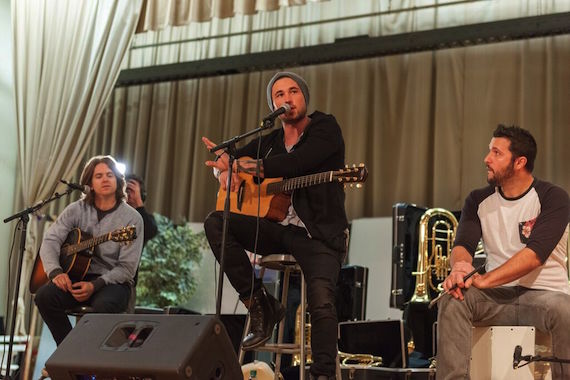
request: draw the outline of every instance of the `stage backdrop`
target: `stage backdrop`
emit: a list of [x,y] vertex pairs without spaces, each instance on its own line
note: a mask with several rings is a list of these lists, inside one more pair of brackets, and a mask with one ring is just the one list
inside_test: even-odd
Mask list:
[[[350,218],[390,216],[392,204],[400,201],[458,210],[471,189],[486,185],[486,171],[483,159],[487,152],[492,132],[498,123],[517,124],[530,130],[537,139],[538,147],[535,175],[570,189],[570,174],[565,163],[570,162],[570,150],[565,148],[570,138],[570,115],[568,111],[570,72],[570,36],[560,36],[311,66],[292,69],[306,78],[311,90],[310,110],[318,109],[335,115],[342,128],[346,144],[346,163],[365,163],[371,173],[363,189],[348,191],[346,205]],[[250,73],[115,89],[85,157],[108,152],[128,164],[129,169],[145,177],[148,189],[148,208],[173,218],[200,222],[214,206],[218,184],[203,161],[212,158],[200,140],[202,135],[219,142],[254,128],[268,111],[265,95],[266,84],[275,71]]]

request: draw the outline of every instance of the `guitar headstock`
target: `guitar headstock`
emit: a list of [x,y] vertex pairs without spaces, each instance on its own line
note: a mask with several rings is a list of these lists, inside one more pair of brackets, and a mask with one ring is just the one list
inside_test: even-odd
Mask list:
[[355,183],[357,188],[362,187],[361,183],[365,182],[368,175],[368,171],[366,167],[362,162],[358,165],[352,165],[352,167],[347,166],[343,169],[338,170],[333,172],[333,175],[336,181],[342,183],[350,183],[352,188],[352,184]]
[[137,238],[136,229],[137,228],[133,225],[129,226],[127,226],[116,230],[111,233],[111,240],[117,242],[126,242],[131,241]]

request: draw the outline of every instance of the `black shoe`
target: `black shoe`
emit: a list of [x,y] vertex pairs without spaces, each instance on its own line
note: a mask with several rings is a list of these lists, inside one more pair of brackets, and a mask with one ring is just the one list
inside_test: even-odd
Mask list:
[[263,287],[253,295],[249,311],[250,319],[250,327],[249,332],[242,342],[242,349],[249,350],[261,345],[267,341],[271,336],[275,325],[284,318],[287,309],[276,299],[272,296],[267,294]]

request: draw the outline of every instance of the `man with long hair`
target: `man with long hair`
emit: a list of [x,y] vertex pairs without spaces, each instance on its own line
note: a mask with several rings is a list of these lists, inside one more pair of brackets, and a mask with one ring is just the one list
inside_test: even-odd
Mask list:
[[[141,255],[143,243],[143,221],[138,212],[126,203],[125,182],[123,175],[117,169],[116,161],[110,156],[95,156],[89,160],[83,170],[80,180],[81,185],[89,187],[89,191],[79,200],[67,206],[46,233],[41,246],[40,253],[43,266],[50,281],[41,287],[36,293],[35,302],[43,319],[50,330],[58,346],[72,328],[65,311],[80,305],[90,305],[96,312],[107,313],[118,313],[126,311],[134,278]],[[86,275],[82,280],[73,283],[69,276],[60,265],[60,251],[71,231],[77,229],[94,237],[110,233],[127,226],[135,226],[137,237],[127,245],[110,240],[97,245]]]

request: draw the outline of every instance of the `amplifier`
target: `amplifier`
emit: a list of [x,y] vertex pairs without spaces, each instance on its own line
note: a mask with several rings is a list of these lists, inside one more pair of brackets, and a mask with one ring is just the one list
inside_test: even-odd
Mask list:
[[368,275],[368,268],[362,266],[348,265],[341,268],[337,285],[336,308],[337,308],[338,322],[356,320],[362,320],[366,319],[366,306]]
[[59,346],[46,363],[47,369],[53,380],[81,380],[86,379],[111,380],[173,380],[177,379],[192,380],[210,379],[221,380],[233,380],[241,378],[241,371],[239,363],[223,324],[213,316],[184,315],[100,314],[86,314]]

